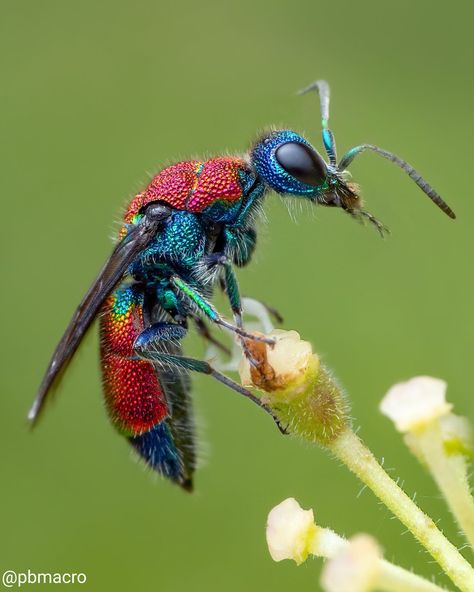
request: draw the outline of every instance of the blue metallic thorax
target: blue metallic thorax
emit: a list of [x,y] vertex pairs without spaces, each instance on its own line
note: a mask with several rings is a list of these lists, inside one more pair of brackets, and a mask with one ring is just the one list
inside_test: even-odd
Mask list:
[[185,211],[175,210],[160,232],[156,236],[147,249],[143,251],[139,258],[142,269],[153,268],[161,263],[170,263],[184,269],[189,269],[204,255],[206,247],[206,233],[200,217],[196,214]]
[[275,156],[276,151],[282,144],[292,142],[299,143],[312,148],[311,144],[304,138],[295,132],[290,130],[279,130],[271,133],[260,142],[257,142],[251,153],[251,157],[253,165],[258,175],[262,178],[266,180],[267,184],[279,193],[314,198],[321,196],[329,189],[330,185],[329,179],[324,180],[319,186],[308,185],[300,181],[286,171],[278,162]]
[[131,274],[136,280],[146,285],[146,291],[153,291],[158,302],[164,310],[173,311],[180,314],[183,312],[176,296],[170,285],[169,278],[177,273],[197,288],[201,287],[197,277],[193,272],[199,262],[209,249],[209,243],[202,217],[196,214],[180,210],[175,210],[147,248],[140,255],[131,267]]

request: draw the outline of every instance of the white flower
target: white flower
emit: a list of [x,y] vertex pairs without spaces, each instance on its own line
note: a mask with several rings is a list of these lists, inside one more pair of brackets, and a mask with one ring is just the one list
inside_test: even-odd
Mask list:
[[387,392],[380,405],[380,411],[394,422],[398,431],[403,432],[416,431],[437,419],[449,413],[452,406],[445,401],[446,381],[427,376],[420,376],[403,383],[396,384]]
[[[307,368],[314,356],[310,342],[301,340],[299,333],[293,330],[289,331],[276,329],[267,335],[275,340],[274,347],[266,346],[266,361],[273,370],[278,378],[278,383],[285,386],[297,380],[303,376]],[[241,381],[244,386],[253,386],[250,365],[247,359],[243,357],[239,367],[239,372]]]
[[317,528],[314,522],[314,517],[312,509],[304,511],[294,498],[288,498],[272,509],[268,516],[266,532],[267,542],[270,554],[274,561],[280,561],[286,559],[292,559],[298,564],[304,562],[310,552],[317,532]]
[[326,562],[321,575],[321,583],[325,592],[368,592],[374,589],[377,583],[381,562],[381,553],[378,545],[374,539],[368,535],[360,534],[350,540],[348,545],[340,549],[337,554]]

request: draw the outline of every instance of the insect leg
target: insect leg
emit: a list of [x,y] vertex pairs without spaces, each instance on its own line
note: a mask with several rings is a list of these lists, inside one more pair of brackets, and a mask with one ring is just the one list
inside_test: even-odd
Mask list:
[[[243,329],[243,315],[242,302],[237,279],[231,263],[226,255],[217,253],[210,256],[207,261],[209,266],[219,265],[223,268],[224,272],[223,280],[221,286],[225,292],[228,298],[236,325],[239,329]],[[258,364],[251,354],[244,338],[240,336],[241,347],[247,359],[255,368]]]
[[335,167],[337,166],[337,160],[335,139],[333,133],[328,128],[330,96],[330,91],[328,83],[324,80],[317,80],[299,92],[300,95],[313,91],[317,92],[319,96],[320,102],[322,133],[323,143],[331,165]]
[[162,322],[158,322],[144,329],[137,337],[134,343],[134,349],[138,354],[143,348],[147,349],[154,345],[158,345],[159,341],[179,341],[185,337],[187,330],[184,326],[173,323]]
[[216,324],[232,331],[239,336],[256,341],[260,341],[274,346],[274,340],[249,333],[240,327],[226,321],[218,312],[211,303],[184,280],[177,276],[171,276],[170,281],[177,292],[177,294],[193,305],[193,307],[203,314],[209,319]]
[[[232,265],[228,259],[225,257],[221,259],[221,264],[224,269],[224,285],[226,294],[227,294],[236,325],[241,328],[243,327],[243,313],[241,297],[237,279],[233,269]],[[243,352],[249,363],[256,367],[257,367],[258,363],[252,355],[244,339],[241,337],[240,341]]]
[[384,238],[386,234],[390,234],[390,230],[372,214],[365,210],[361,209],[357,209],[345,208],[344,210],[349,214],[356,220],[363,223],[366,218],[370,223],[374,225],[377,230],[382,238]]
[[[184,337],[187,332],[187,328],[176,321],[176,323],[166,323],[162,322],[151,325],[140,334],[135,343],[139,348],[141,343],[159,342],[167,339],[179,341]],[[199,316],[192,314],[191,316],[196,326],[198,334],[225,353],[230,356],[231,352],[229,348],[214,337],[211,333],[205,322]]]
[[[173,367],[177,369],[193,371],[211,376],[223,384],[252,401],[261,408],[273,418],[277,426],[282,433],[286,433],[273,414],[262,402],[261,400],[248,390],[223,374],[216,370],[206,361],[156,350],[155,346],[160,337],[156,335],[148,343],[143,338],[137,348],[137,342],[135,346],[137,355],[142,359]],[[163,327],[157,333],[167,333],[170,329],[164,325],[172,325],[163,322]]]

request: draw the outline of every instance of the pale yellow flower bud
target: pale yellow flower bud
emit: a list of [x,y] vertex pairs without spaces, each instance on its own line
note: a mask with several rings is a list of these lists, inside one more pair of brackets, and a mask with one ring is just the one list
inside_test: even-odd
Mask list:
[[311,344],[306,341],[301,340],[300,335],[295,331],[287,331],[276,329],[266,336],[275,339],[275,345],[271,348],[257,342],[247,344],[255,358],[260,360],[264,358],[265,368],[265,380],[258,376],[244,355],[239,366],[239,371],[241,382],[244,386],[254,386],[258,382],[262,389],[269,391],[284,389],[301,381],[310,364],[319,368],[319,358],[313,354]]
[[427,376],[418,376],[406,382],[396,384],[387,392],[380,405],[381,412],[393,421],[398,431],[403,433],[415,431],[423,428],[428,424],[449,413],[452,407],[445,399],[446,383],[442,380]]
[[294,498],[288,498],[272,509],[268,516],[266,532],[267,543],[271,555],[274,561],[281,561],[285,559],[293,559],[298,565],[306,560],[311,550],[317,531],[312,510],[303,510]]
[[285,429],[290,433],[296,434],[311,442],[316,442],[325,446],[336,439],[349,425],[348,406],[341,389],[330,373],[320,362],[318,355],[313,352],[310,343],[301,339],[296,331],[275,330],[267,336],[275,339],[275,345],[271,346],[255,340],[246,340],[246,346],[255,363],[251,365],[244,355],[239,369],[242,385],[258,388],[262,392],[260,399]]

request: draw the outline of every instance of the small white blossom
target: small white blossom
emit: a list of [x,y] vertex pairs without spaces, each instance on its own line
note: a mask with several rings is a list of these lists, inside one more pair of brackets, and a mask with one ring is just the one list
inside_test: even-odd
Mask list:
[[331,558],[326,562],[321,575],[321,585],[326,592],[369,592],[375,588],[381,564],[381,553],[378,545],[374,539],[368,535],[360,534],[350,540],[348,545],[342,548]]
[[403,432],[415,431],[420,428],[449,413],[452,406],[445,401],[446,381],[428,376],[418,376],[406,382],[396,384],[387,392],[380,405],[381,412],[393,421],[398,431]]
[[267,542],[270,554],[274,561],[280,561],[286,559],[292,559],[298,564],[304,562],[310,552],[317,532],[317,528],[314,522],[314,517],[312,509],[304,511],[294,498],[288,498],[273,508],[268,515],[266,534]]
[[272,558],[276,561],[292,559],[298,564],[304,562],[309,554],[327,559],[321,578],[321,584],[326,592],[371,592],[375,590],[383,590],[387,592],[445,592],[442,588],[399,566],[383,559],[381,551],[376,541],[368,535],[362,534],[348,540],[328,528],[324,528],[314,523],[313,511],[302,509],[294,498],[289,498],[274,508],[268,516],[267,531],[267,542]]

